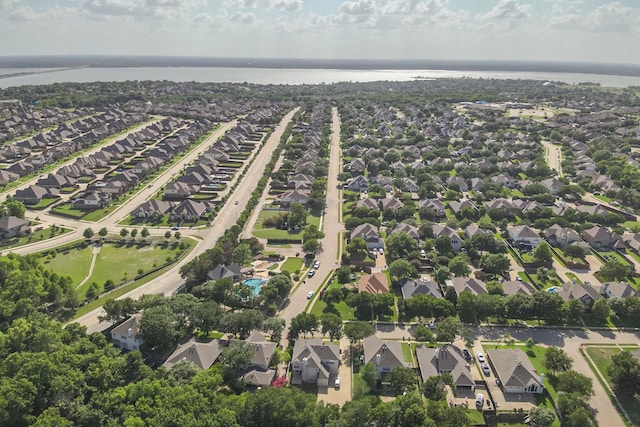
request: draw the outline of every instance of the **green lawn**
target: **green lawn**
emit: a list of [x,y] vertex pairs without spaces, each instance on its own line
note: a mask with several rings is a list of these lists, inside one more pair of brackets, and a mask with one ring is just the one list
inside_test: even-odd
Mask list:
[[88,247],[71,249],[66,252],[57,253],[54,258],[50,255],[44,258],[43,263],[46,268],[61,276],[69,276],[73,281],[75,287],[85,278],[89,271],[90,264],[92,257],[92,246],[86,246]]
[[280,267],[281,271],[287,271],[292,274],[293,274],[301,269],[303,262],[301,258],[293,257],[289,257]]
[[[260,212],[257,222],[254,227],[253,235],[259,238],[270,239],[302,239],[302,229],[298,232],[290,232],[287,230],[281,230],[273,228],[263,228],[262,224],[264,219],[277,216],[281,211],[266,211],[264,210]],[[319,225],[320,217],[312,215],[307,215],[307,225]]]
[[79,219],[84,216],[86,212],[77,209],[73,209],[70,203],[65,203],[57,205],[49,211],[54,214],[59,214],[70,217],[74,218]]
[[[335,304],[328,306],[325,301],[320,298],[317,298],[315,303],[310,312],[320,316],[325,313],[333,313],[337,314],[344,320],[355,320],[355,310],[347,305],[345,301],[342,300]],[[343,286],[338,282],[336,277],[334,279],[327,288],[327,289],[335,287],[340,288]]]
[[[51,228],[49,227],[44,229],[32,232],[32,233],[26,236],[4,240],[0,242],[0,249],[2,250],[6,249],[13,248],[37,242],[59,236],[67,233],[71,231],[70,229],[59,227],[59,229],[53,236],[51,233]],[[37,228],[32,226],[32,230],[33,229]]]
[[[138,275],[139,268],[145,272],[166,263],[168,258],[174,258],[179,251],[177,241],[165,248],[155,243],[146,246],[130,245],[108,244],[103,245],[96,259],[96,263],[91,277],[78,290],[80,300],[84,299],[86,291],[93,281],[102,286],[108,280],[112,280],[117,285]],[[66,252],[59,253],[53,258],[47,257],[44,262],[46,267],[60,275],[72,277],[74,285],[78,285],[88,274],[92,256],[92,246],[81,249],[72,249]],[[188,252],[194,243],[189,239],[182,240],[189,246]]]
[[[586,350],[600,372],[610,386],[611,386],[607,372],[608,368],[611,363],[611,357],[621,351],[619,348],[614,347],[588,346]],[[627,397],[619,394],[617,396],[620,403],[631,419],[633,425],[640,425],[640,399]],[[624,418],[624,415],[620,414]]]
[[599,251],[600,255],[604,258],[608,260],[614,260],[619,262],[623,264],[624,265],[629,265],[629,262],[623,257],[618,253],[613,251]]
[[402,345],[402,350],[405,362],[410,363],[415,366],[415,362],[413,354],[415,350],[415,346],[412,346],[408,343],[403,342]]

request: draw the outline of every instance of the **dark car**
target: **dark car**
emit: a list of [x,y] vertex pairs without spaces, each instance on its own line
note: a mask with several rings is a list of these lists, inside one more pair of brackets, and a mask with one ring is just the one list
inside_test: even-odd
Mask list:
[[466,360],[469,361],[471,360],[471,356],[470,352],[466,349],[463,349],[463,355]]

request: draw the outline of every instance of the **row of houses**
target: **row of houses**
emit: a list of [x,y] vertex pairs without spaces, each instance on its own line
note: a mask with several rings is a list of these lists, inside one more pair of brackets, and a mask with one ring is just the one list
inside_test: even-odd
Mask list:
[[67,110],[57,107],[42,108],[30,106],[23,106],[20,102],[14,103],[4,101],[0,109],[0,116],[5,118],[0,121],[0,141],[4,141],[18,138],[22,135],[34,133],[46,128],[52,128],[75,119],[95,114],[94,108],[81,107],[71,110]]

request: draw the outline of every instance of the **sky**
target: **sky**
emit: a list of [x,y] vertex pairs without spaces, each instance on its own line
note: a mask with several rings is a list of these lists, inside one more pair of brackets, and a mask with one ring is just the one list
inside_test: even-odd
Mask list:
[[584,62],[640,64],[640,0],[257,0],[0,0],[0,56],[19,55],[122,55],[350,59],[486,60]]

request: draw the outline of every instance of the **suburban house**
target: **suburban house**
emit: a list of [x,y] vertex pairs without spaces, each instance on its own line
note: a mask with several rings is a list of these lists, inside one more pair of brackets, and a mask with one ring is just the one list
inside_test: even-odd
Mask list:
[[57,197],[58,193],[57,189],[50,188],[46,188],[36,185],[32,185],[22,190],[17,190],[13,198],[14,199],[22,202],[26,205],[31,205],[39,203],[42,200],[46,198],[52,198]]
[[440,375],[447,373],[452,375],[453,379],[453,388],[460,390],[473,391],[475,388],[475,382],[469,364],[465,359],[460,348],[450,343],[438,348],[430,348],[423,345],[416,347],[416,355],[420,369],[422,380],[426,381],[428,377]]
[[131,350],[139,350],[144,341],[142,335],[140,328],[141,314],[134,314],[128,319],[121,323],[110,331],[113,344],[120,349]]
[[257,369],[263,371],[267,371],[271,362],[278,343],[267,341],[265,336],[261,333],[257,331],[253,331],[245,341],[247,343],[251,346],[254,351],[253,355],[246,369]]
[[572,299],[577,299],[581,301],[586,308],[590,308],[594,304],[596,300],[602,298],[599,292],[593,287],[587,284],[580,284],[569,281],[564,283],[561,289],[558,293],[566,302]]
[[87,210],[91,210],[98,209],[104,207],[108,205],[110,201],[110,195],[98,190],[91,190],[82,193],[76,197],[72,201],[71,199],[71,204],[74,209]]
[[447,288],[452,287],[454,288],[456,293],[458,296],[463,292],[468,291],[475,295],[488,293],[486,286],[484,282],[478,279],[469,277],[454,277],[450,279],[445,281]]
[[170,215],[170,221],[187,221],[196,222],[208,212],[209,208],[206,203],[192,200],[185,200],[174,208]]
[[455,214],[453,215],[459,215],[463,209],[467,208],[475,210],[477,210],[477,208],[474,203],[470,200],[469,199],[465,199],[461,201],[454,200],[450,201],[449,200],[448,206],[450,210]]
[[404,203],[398,199],[394,197],[390,198],[386,198],[380,201],[382,210],[390,210],[395,213],[396,212],[405,205],[404,204]]
[[311,190],[293,189],[292,190],[288,190],[283,193],[276,198],[276,202],[277,202],[282,206],[289,206],[294,203],[306,205],[310,198]]
[[9,216],[0,218],[0,238],[4,239],[8,239],[19,236],[23,236],[31,233],[31,228],[28,221],[24,219],[13,216]]
[[386,274],[382,272],[371,274],[369,275],[363,274],[360,278],[357,284],[358,292],[365,292],[376,295],[382,293],[389,293],[389,286]]
[[364,363],[373,363],[376,367],[376,375],[379,380],[386,374],[390,372],[397,367],[412,367],[412,364],[405,361],[402,349],[402,343],[395,341],[384,341],[374,335],[365,338],[363,343],[364,353]]
[[226,278],[231,278],[234,283],[240,281],[242,277],[241,272],[241,267],[237,264],[230,264],[229,266],[223,265],[218,265],[208,272],[207,276],[209,280],[220,280]]
[[73,177],[56,174],[49,174],[47,177],[41,178],[37,181],[37,185],[46,188],[52,188],[61,189],[64,187],[75,187],[77,180]]
[[382,238],[381,238],[377,227],[369,223],[365,223],[358,226],[351,232],[350,237],[350,241],[358,237],[363,239],[367,244],[368,249],[380,248],[384,248],[384,243]]
[[544,374],[539,374],[533,366],[530,360],[522,350],[518,349],[497,349],[487,351],[487,358],[493,369],[504,393],[534,393],[539,394],[544,392]]
[[323,343],[321,338],[305,339],[298,338],[295,342],[291,359],[292,375],[291,384],[312,383],[316,383],[320,386],[328,386],[331,375],[337,375],[340,362],[340,350],[338,346],[332,343]]
[[363,175],[359,175],[349,180],[346,186],[346,189],[357,192],[367,191],[369,183],[367,179]]
[[131,216],[139,218],[147,218],[161,216],[165,214],[170,211],[173,207],[173,203],[167,201],[163,201],[152,199],[144,202],[131,212]]
[[20,177],[18,174],[14,173],[4,170],[0,170],[0,185],[4,186],[16,180]]
[[405,300],[410,298],[415,295],[422,294],[428,295],[432,296],[436,298],[443,298],[440,288],[438,284],[432,281],[423,278],[421,279],[404,279],[401,283],[401,289],[403,297]]
[[403,223],[399,223],[395,228],[388,233],[390,235],[401,233],[406,233],[415,240],[419,241],[420,239],[417,227],[411,224]]
[[610,248],[614,243],[620,239],[620,238],[617,234],[603,226],[595,226],[591,228],[584,231],[582,235],[583,239],[592,247],[595,249],[603,249]]
[[[636,297],[640,295],[636,290],[627,283],[623,281],[619,282],[607,282],[603,283],[602,288],[602,293],[605,297],[610,298],[615,298],[613,297],[621,298]],[[0,221],[0,228],[1,226],[1,219]]]
[[215,339],[209,342],[198,342],[192,339],[187,342],[179,346],[167,359],[163,365],[165,368],[170,369],[176,364],[180,362],[190,362],[198,368],[204,370],[208,369],[218,358],[222,351],[223,346],[221,341]]
[[437,223],[432,225],[433,235],[435,239],[442,236],[448,237],[450,239],[452,247],[454,251],[459,251],[462,247],[462,242],[459,236],[455,230],[447,225]]
[[194,194],[198,192],[199,186],[192,185],[178,181],[173,182],[169,183],[165,186],[165,198],[181,199],[185,199]]
[[544,234],[547,240],[552,246],[557,247],[564,247],[571,244],[582,241],[582,239],[578,233],[572,229],[563,227],[555,223],[554,225],[544,230]]
[[530,296],[538,290],[535,286],[528,282],[520,280],[510,280],[508,281],[504,281],[501,283],[503,291],[505,296],[509,296],[519,294],[526,295]]
[[557,178],[553,177],[541,181],[542,185],[547,188],[552,195],[557,195],[560,188],[563,184]]
[[441,200],[435,199],[428,199],[426,200],[420,200],[418,203],[418,208],[420,209],[425,208],[433,210],[433,211],[437,217],[442,217],[446,216],[446,209],[444,204]]
[[476,224],[472,223],[465,227],[465,234],[468,238],[472,238],[474,236],[478,234],[487,234],[492,235],[492,232],[489,230],[481,228]]
[[508,234],[510,238],[518,248],[523,249],[530,249],[534,248],[544,240],[540,236],[535,230],[528,226],[524,225],[520,225],[518,226],[508,226]]
[[379,206],[377,201],[375,199],[371,198],[365,198],[358,200],[355,205],[355,208],[365,208],[372,211],[376,211],[379,210]]

